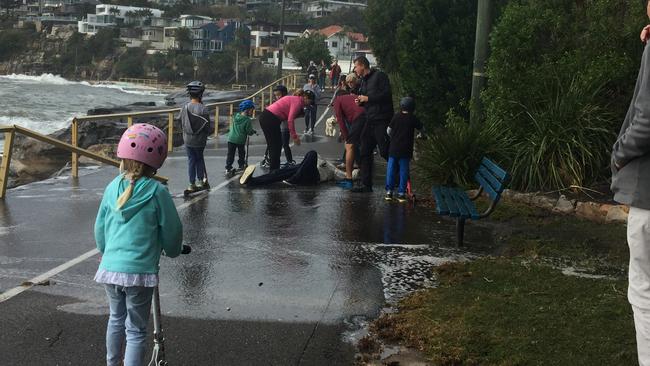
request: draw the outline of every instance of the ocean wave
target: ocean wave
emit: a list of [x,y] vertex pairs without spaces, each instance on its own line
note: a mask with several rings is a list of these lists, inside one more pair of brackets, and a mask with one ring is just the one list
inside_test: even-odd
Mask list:
[[33,84],[66,85],[79,85],[96,88],[101,88],[117,90],[127,94],[150,95],[165,95],[169,93],[165,92],[162,92],[155,88],[151,87],[128,83],[120,83],[108,82],[92,83],[85,81],[80,82],[68,80],[60,76],[49,73],[46,73],[39,76],[28,75],[20,74],[0,75],[0,79],[4,79],[19,82]]
[[16,125],[37,131],[40,133],[47,134],[51,133],[62,128],[68,127],[71,123],[73,116],[66,118],[58,120],[35,120],[31,118],[27,117],[20,117],[0,116],[0,125]]
[[0,79],[7,79],[17,81],[32,83],[36,83],[58,85],[69,85],[80,84],[77,82],[71,81],[64,78],[58,75],[49,73],[38,76],[27,75],[21,74],[1,75]]

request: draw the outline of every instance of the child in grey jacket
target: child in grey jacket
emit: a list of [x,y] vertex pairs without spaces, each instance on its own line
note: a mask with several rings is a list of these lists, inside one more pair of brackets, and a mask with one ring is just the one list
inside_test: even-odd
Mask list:
[[[204,158],[204,151],[210,131],[210,119],[208,109],[202,103],[202,97],[205,87],[200,81],[193,81],[187,85],[187,90],[191,100],[182,107],[180,114],[184,142],[188,158],[188,165],[189,183],[188,192],[209,188]],[[198,183],[195,182],[198,177]]]

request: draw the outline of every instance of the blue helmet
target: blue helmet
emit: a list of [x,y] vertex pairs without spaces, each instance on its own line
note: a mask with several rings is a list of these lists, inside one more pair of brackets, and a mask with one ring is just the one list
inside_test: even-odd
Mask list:
[[239,105],[239,111],[243,112],[249,109],[255,109],[255,104],[250,100],[249,99],[242,101]]

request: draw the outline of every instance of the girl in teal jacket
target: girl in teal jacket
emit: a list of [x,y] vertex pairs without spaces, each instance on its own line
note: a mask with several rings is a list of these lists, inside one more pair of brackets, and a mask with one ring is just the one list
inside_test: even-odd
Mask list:
[[99,209],[94,228],[97,248],[103,255],[94,281],[104,284],[109,301],[110,313],[106,335],[107,365],[142,365],[146,351],[147,328],[154,286],[158,286],[158,273],[160,254],[176,258],[182,251],[182,225],[171,197],[166,188],[152,178],[167,156],[166,135],[153,125],[137,124],[129,128],[123,135],[118,146],[117,156],[122,159],[121,172],[106,188]]

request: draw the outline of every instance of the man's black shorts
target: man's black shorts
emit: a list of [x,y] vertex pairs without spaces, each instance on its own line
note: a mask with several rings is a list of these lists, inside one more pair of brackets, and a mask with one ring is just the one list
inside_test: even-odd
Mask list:
[[359,145],[361,140],[361,134],[366,120],[364,114],[351,123],[347,124],[348,136],[345,142],[346,144]]

